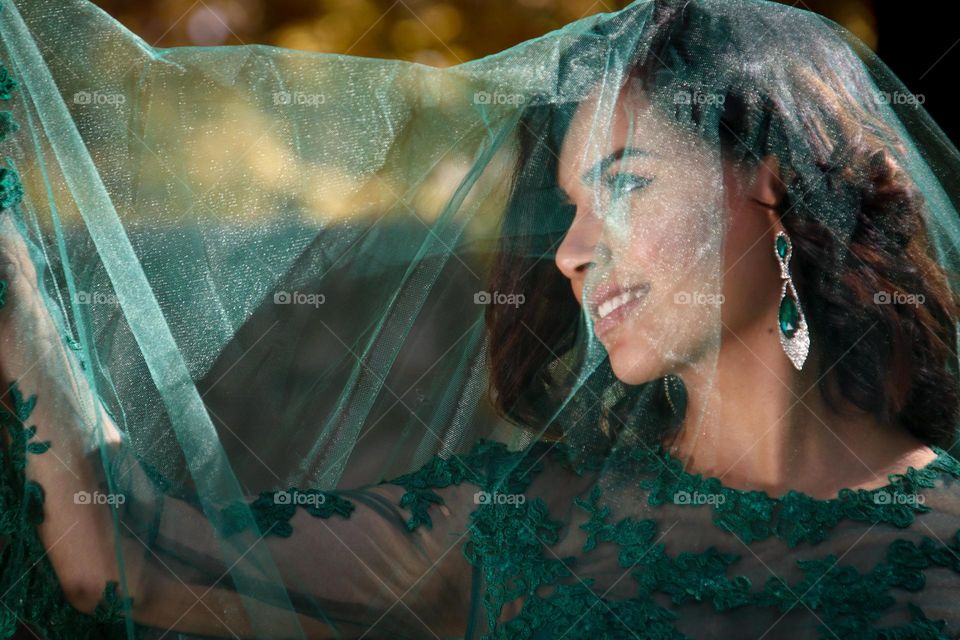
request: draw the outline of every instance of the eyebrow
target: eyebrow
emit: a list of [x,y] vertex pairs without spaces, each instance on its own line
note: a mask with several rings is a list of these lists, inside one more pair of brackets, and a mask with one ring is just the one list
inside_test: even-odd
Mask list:
[[646,156],[651,155],[646,151],[635,147],[625,146],[611,153],[596,164],[593,168],[589,169],[581,176],[581,180],[585,183],[596,181],[612,164],[624,157],[639,156]]

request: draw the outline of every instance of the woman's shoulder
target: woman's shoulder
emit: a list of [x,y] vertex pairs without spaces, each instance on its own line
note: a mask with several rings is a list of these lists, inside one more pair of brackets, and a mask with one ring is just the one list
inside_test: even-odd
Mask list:
[[952,537],[960,528],[960,460],[949,450],[934,446],[935,457],[925,465],[918,467],[911,466],[904,474],[890,474],[891,486],[902,489],[902,493],[915,498],[916,502],[925,507],[924,513],[931,514],[927,519],[944,527],[954,529],[949,533]]
[[544,443],[536,441],[517,447],[499,440],[480,438],[473,442],[469,450],[434,454],[420,467],[407,473],[381,481],[378,487],[400,489],[399,505],[410,514],[406,527],[411,531],[423,526],[430,528],[433,524],[431,513],[432,507],[449,506],[451,502],[462,503],[469,497],[472,508],[484,504],[500,494],[521,494],[545,466],[544,456],[549,455],[549,448]]
[[418,469],[385,481],[381,484],[397,485],[410,489],[440,489],[455,485],[468,484],[480,488],[507,487],[521,491],[551,463],[563,465],[569,455],[566,446],[561,443],[536,440],[517,446],[498,440],[481,438],[475,441],[468,451],[434,455]]

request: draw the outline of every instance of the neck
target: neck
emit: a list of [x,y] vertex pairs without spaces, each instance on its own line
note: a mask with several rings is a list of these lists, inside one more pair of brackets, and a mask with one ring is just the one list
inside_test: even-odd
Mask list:
[[736,333],[725,330],[712,381],[688,367],[677,371],[687,386],[688,404],[683,426],[670,451],[685,462],[690,472],[718,477],[725,486],[747,489],[759,489],[777,497],[792,488],[816,497],[833,498],[841,487],[875,488],[888,483],[887,474],[905,471],[907,464],[920,467],[931,459],[933,452],[905,430],[881,423],[863,410],[840,413],[828,407],[817,385],[821,367],[814,351],[798,373],[783,351],[773,322],[763,322]]

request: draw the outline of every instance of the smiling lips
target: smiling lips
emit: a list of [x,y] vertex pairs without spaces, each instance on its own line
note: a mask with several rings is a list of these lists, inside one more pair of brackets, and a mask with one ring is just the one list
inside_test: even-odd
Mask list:
[[595,321],[594,333],[599,337],[613,328],[632,310],[644,300],[650,289],[649,283],[625,289],[618,287],[606,287],[594,293],[590,298],[590,308]]

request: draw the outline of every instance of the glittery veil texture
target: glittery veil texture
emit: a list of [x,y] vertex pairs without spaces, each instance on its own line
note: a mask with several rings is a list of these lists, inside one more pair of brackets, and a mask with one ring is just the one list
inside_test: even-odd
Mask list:
[[[0,638],[28,625],[53,638],[162,637],[341,638],[674,638],[769,637],[937,638],[960,632],[960,467],[951,448],[958,369],[955,326],[932,292],[954,296],[960,244],[956,149],[915,100],[875,55],[840,27],[811,13],[764,0],[638,1],[619,11],[594,15],[494,55],[448,68],[259,46],[153,48],[86,0],[0,0],[0,250],[36,270],[36,293],[25,293],[20,269],[0,272],[0,369],[11,378],[0,423],[6,438],[0,482]],[[844,489],[832,498],[766,486],[767,460],[744,464],[733,477],[692,472],[719,466],[720,443],[743,434],[723,415],[718,355],[732,311],[724,306],[738,180],[775,159],[781,188],[778,212],[791,230],[790,279],[779,280],[773,236],[758,249],[774,277],[750,304],[794,296],[805,371],[835,369],[829,355],[847,352],[843,376],[897,366],[882,339],[834,321],[842,304],[867,327],[874,318],[949,327],[926,342],[910,332],[914,354],[937,354],[943,404],[865,384],[846,387],[922,418],[938,457],[868,490]],[[893,266],[924,254],[924,273],[903,269],[900,280],[870,280],[875,258]],[[774,319],[769,335],[777,365],[789,363]],[[805,453],[799,447],[780,462],[791,469]],[[861,250],[864,237],[879,239],[877,255]],[[576,299],[566,275],[584,274]],[[629,351],[611,337],[630,332]]]

